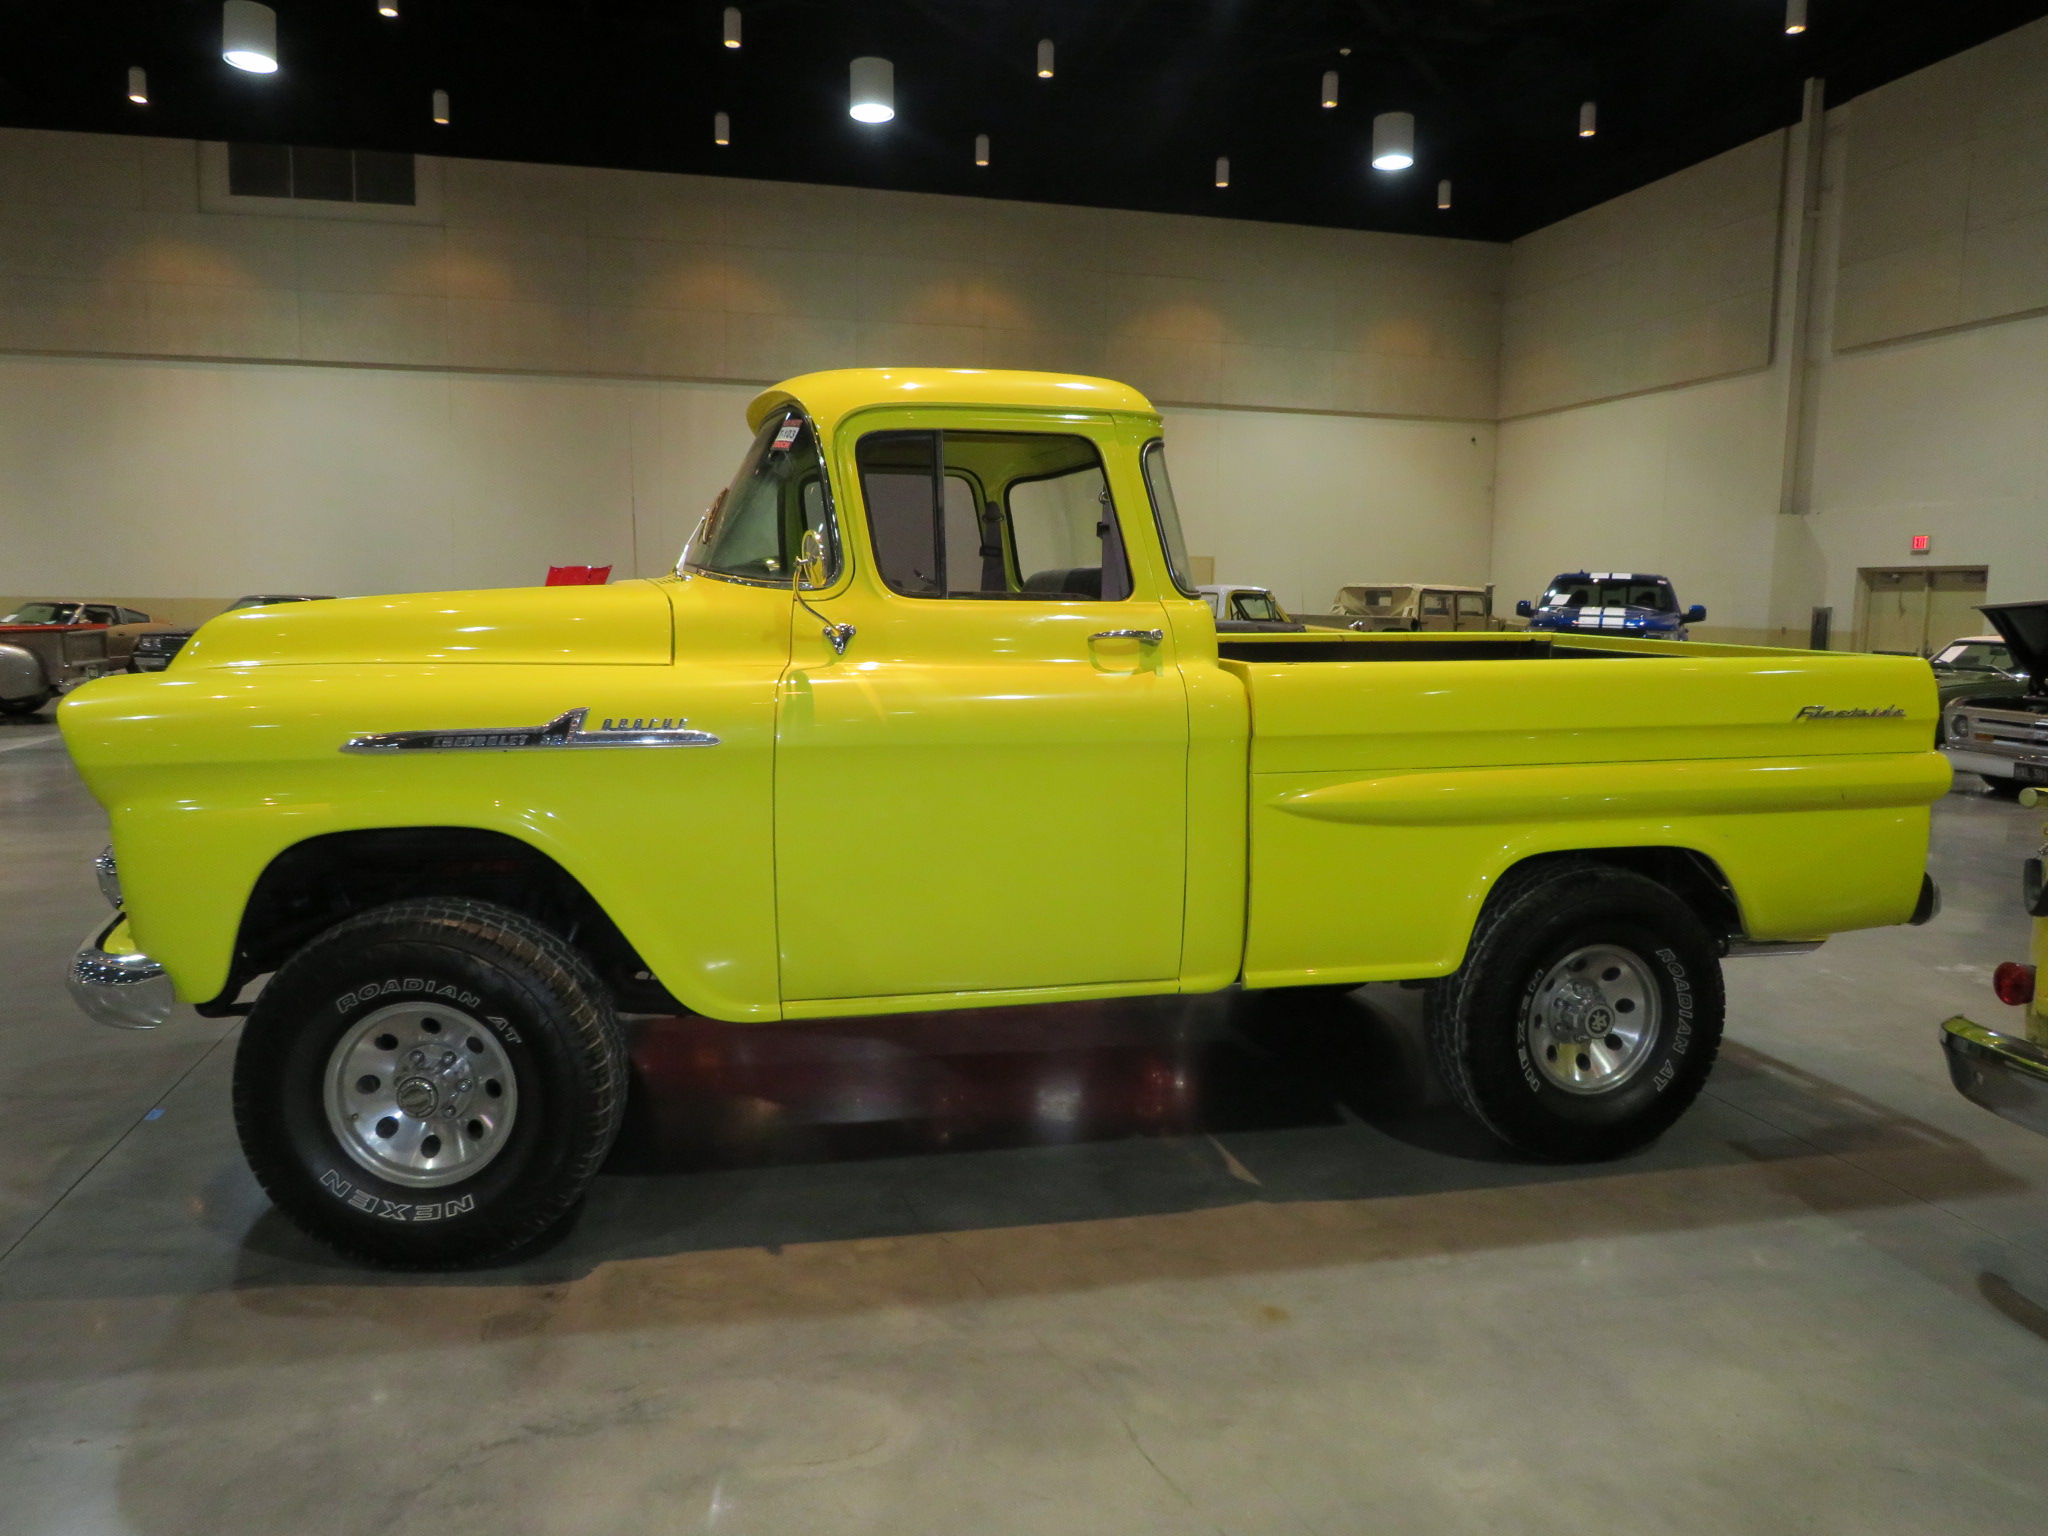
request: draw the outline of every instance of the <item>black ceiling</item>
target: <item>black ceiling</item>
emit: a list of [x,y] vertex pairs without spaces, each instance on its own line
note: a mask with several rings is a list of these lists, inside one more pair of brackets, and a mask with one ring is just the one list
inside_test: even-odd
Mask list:
[[[1823,76],[1833,104],[2048,13],[2048,0],[1812,0],[1808,33],[1784,35],[1784,0],[742,0],[745,47],[724,49],[715,0],[399,0],[399,19],[380,18],[374,0],[276,0],[283,68],[274,76],[247,76],[220,61],[217,0],[91,0],[82,4],[14,6],[0,23],[0,121],[10,125],[359,147],[847,184],[1501,239],[1516,236],[1797,119],[1802,79]],[[895,61],[898,118],[881,128],[854,124],[846,114],[848,60],[872,52]],[[1372,115],[1397,108],[1417,115],[1418,164],[1406,173],[1375,173],[1366,165]],[[124,98],[127,67],[148,69],[151,103],[137,108]],[[1319,80],[1329,67],[1341,72],[1341,106],[1318,107]],[[453,124],[433,126],[427,102],[435,87],[451,92]],[[1038,38],[1057,42],[1055,78],[1034,76]],[[1598,136],[1577,137],[1578,103],[1599,102]],[[731,114],[732,146],[711,143],[716,110]],[[972,165],[974,134],[993,138],[993,165]],[[1454,181],[1454,209],[1435,209],[1438,178]],[[1232,159],[1231,187],[1211,185],[1217,155]]]

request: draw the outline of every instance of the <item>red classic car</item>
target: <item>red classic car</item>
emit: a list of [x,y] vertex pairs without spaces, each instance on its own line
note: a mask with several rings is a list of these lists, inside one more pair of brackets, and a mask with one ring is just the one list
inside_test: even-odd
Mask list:
[[115,605],[75,601],[39,601],[25,604],[0,617],[0,714],[29,715],[80,682],[125,668],[138,636],[157,627],[148,614]]

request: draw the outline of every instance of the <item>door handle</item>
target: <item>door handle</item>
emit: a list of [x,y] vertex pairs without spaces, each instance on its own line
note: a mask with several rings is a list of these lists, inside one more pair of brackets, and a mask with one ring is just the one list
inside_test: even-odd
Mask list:
[[1113,629],[1097,632],[1091,635],[1091,640],[1112,639],[1134,639],[1144,644],[1156,645],[1162,643],[1164,636],[1163,629]]

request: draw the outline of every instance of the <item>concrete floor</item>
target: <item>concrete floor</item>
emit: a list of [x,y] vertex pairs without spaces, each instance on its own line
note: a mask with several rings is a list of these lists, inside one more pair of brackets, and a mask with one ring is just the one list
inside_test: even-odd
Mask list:
[[2048,1499],[2048,1144],[1966,1104],[1946,1084],[1935,1027],[1951,1011],[2009,1019],[1986,986],[1993,963],[2024,954],[2017,871],[2041,817],[1962,791],[1939,806],[1934,864],[1949,906],[1933,926],[1846,936],[1812,957],[1731,964],[1731,1037],[1704,1100],[1658,1148],[1623,1164],[1560,1170],[1505,1161],[1450,1112],[1422,1064],[1410,993],[1372,988],[1350,1001],[1113,1005],[741,1031],[690,1021],[648,1026],[635,1047],[641,1087],[622,1149],[571,1237],[521,1270],[422,1279],[343,1268],[272,1216],[238,1159],[226,1105],[233,1027],[194,1019],[142,1037],[93,1029],[69,1010],[59,967],[101,908],[87,865],[104,825],[43,723],[0,722],[0,1400],[0,1531],[8,1536],[476,1533],[1243,1533],[1960,1533],[2041,1530]]

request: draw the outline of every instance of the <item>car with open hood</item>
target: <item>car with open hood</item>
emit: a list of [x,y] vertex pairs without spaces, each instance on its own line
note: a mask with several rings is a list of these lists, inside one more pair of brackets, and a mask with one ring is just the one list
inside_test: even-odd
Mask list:
[[1943,750],[1956,770],[1979,775],[1994,792],[2011,795],[2030,785],[2048,785],[2048,676],[2044,676],[2044,661],[2048,661],[2048,600],[1985,605],[1980,609],[1995,629],[2014,671],[2006,680],[1963,688],[1944,697],[1941,730]]
[[1690,625],[1706,621],[1704,606],[1680,607],[1672,583],[1664,576],[1644,573],[1579,571],[1558,574],[1538,601],[1520,600],[1515,607],[1518,615],[1528,619],[1530,630],[1590,632],[1687,641]]

